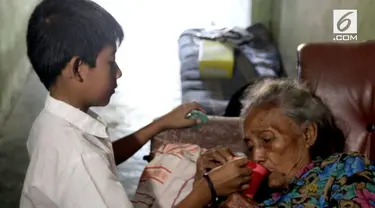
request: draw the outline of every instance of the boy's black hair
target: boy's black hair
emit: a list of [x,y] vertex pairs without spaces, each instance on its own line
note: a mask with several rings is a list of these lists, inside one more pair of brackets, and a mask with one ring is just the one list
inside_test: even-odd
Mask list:
[[104,9],[97,4],[89,0],[43,0],[35,9],[31,15],[28,23],[27,34],[27,53],[33,68],[46,88],[49,89],[69,61],[76,55],[79,59],[91,67],[95,67],[96,59],[99,53],[107,44],[117,48],[123,40],[124,33],[118,22]]

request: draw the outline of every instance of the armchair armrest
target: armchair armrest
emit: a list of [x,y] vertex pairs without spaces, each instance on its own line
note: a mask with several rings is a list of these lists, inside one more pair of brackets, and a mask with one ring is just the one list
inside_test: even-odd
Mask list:
[[245,147],[243,141],[241,121],[240,118],[233,118],[213,116],[209,116],[209,122],[205,125],[200,128],[193,128],[175,129],[167,130],[158,134],[152,139],[151,144],[151,152],[155,151],[162,145],[168,143],[178,143],[182,144],[185,143],[196,144],[203,148],[213,148],[219,146],[225,146],[230,148],[234,152],[245,152]]

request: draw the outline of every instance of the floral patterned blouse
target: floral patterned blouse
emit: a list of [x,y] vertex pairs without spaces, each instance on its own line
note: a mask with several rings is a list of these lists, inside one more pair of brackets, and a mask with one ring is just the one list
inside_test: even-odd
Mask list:
[[288,189],[281,193],[274,193],[271,198],[261,203],[259,207],[303,207],[307,208],[312,207],[337,207],[360,208],[375,207],[375,167],[372,161],[357,153],[346,153],[334,155],[324,160],[320,160],[310,163],[295,179],[290,185]]

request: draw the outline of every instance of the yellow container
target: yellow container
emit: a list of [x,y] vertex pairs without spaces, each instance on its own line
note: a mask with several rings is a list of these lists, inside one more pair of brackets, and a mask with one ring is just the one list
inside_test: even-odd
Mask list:
[[232,78],[233,74],[234,64],[234,49],[230,45],[226,44],[216,41],[206,40],[202,40],[200,44],[198,62],[199,60],[199,66],[200,74],[201,78],[213,78],[228,79]]

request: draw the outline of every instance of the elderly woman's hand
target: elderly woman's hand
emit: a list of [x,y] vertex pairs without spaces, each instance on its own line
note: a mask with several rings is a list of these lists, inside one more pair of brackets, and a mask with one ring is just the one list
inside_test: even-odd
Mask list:
[[221,166],[215,168],[208,172],[206,177],[197,182],[197,183],[187,197],[180,202],[175,208],[200,207],[205,207],[211,203],[209,202],[218,203],[217,197],[225,197],[230,195],[236,192],[240,192],[249,188],[249,183],[251,179],[251,169],[245,166],[248,162],[247,158],[242,157],[238,157],[228,162]]
[[227,200],[220,204],[219,208],[250,208],[257,207],[258,204],[253,200],[240,193],[232,193],[227,199]]
[[201,154],[201,155],[198,159],[196,166],[197,171],[196,172],[195,178],[195,182],[200,180],[203,176],[205,172],[209,172],[208,171],[224,164],[228,162],[229,161],[233,160],[234,155],[230,149],[225,147],[220,147],[216,148],[210,149]]

